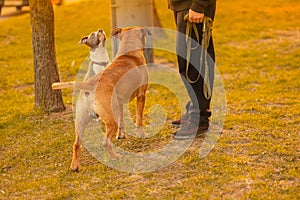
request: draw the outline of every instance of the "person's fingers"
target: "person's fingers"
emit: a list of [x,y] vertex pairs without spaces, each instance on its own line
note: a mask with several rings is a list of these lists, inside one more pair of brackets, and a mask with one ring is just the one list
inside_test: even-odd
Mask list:
[[204,15],[203,13],[199,13],[194,11],[191,9],[189,11],[189,21],[192,23],[202,23],[203,21]]
[[193,23],[202,23],[203,22],[203,18],[195,18],[192,16],[193,17],[189,17],[189,21]]

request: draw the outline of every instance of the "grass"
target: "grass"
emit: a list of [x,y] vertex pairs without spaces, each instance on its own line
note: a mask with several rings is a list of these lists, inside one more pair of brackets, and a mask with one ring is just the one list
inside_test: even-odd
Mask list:
[[[0,114],[0,161],[1,184],[0,199],[183,199],[299,199],[300,180],[299,165],[299,133],[300,113],[299,109],[300,69],[300,42],[299,38],[300,30],[300,4],[294,1],[276,0],[268,3],[256,0],[250,2],[249,1],[218,1],[214,32],[217,61],[225,86],[227,99],[227,114],[223,131],[214,150],[207,157],[198,159],[199,148],[203,138],[197,138],[188,150],[176,161],[164,168],[153,172],[139,173],[122,172],[108,167],[98,161],[84,149],[82,153],[82,171],[74,174],[68,170],[70,164],[74,137],[71,104],[72,95],[70,90],[63,90],[64,99],[68,108],[65,113],[46,114],[33,109],[33,70],[30,23],[28,14],[0,21]],[[55,14],[57,59],[62,80],[74,80],[82,62],[88,54],[88,49],[76,45],[82,36],[101,27],[109,34],[110,26],[109,18],[110,14],[109,1],[87,1],[55,8]],[[158,104],[171,110],[167,114],[167,122],[180,115],[175,98],[167,98],[171,92],[153,84],[149,89],[145,119],[149,121],[151,104]],[[127,140],[114,142],[119,146],[132,151],[151,151],[152,146],[158,147],[169,140],[174,129],[166,126],[160,133],[146,140],[131,137]],[[166,0],[156,0],[159,14],[164,27],[174,29],[172,12],[167,10]],[[177,62],[170,56],[157,51],[158,61],[167,58],[168,62]],[[168,96],[164,98],[156,98],[160,94]],[[174,38],[170,38],[170,43],[174,44]]]

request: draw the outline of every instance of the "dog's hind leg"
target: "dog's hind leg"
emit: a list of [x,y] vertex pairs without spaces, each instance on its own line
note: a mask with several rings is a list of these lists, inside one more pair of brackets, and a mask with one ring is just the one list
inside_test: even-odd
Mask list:
[[145,134],[142,127],[143,125],[143,114],[145,102],[146,97],[145,96],[145,91],[147,90],[143,88],[148,86],[142,86],[137,90],[139,90],[136,99],[137,97],[136,112],[136,122],[137,128],[136,132],[139,137],[144,137],[145,135]]
[[73,156],[70,168],[73,171],[79,171],[80,163],[80,153],[82,142],[82,138],[83,132],[82,128],[84,127],[78,127],[76,124],[75,126],[75,132],[76,136],[75,141],[73,147]]
[[[75,141],[73,147],[73,156],[70,168],[73,171],[79,171],[80,165],[80,152],[82,144],[82,138],[84,131],[84,129],[87,127],[78,127],[76,124],[75,126],[75,132],[76,136]],[[86,126],[88,123],[87,121]]]
[[118,126],[116,122],[113,120],[108,121],[110,122],[105,122],[106,127],[106,131],[105,136],[102,143],[106,150],[110,155],[112,158],[117,159],[121,158],[123,156],[121,155],[116,153],[113,148],[112,145],[112,140],[114,136],[118,130]]
[[80,95],[79,99],[80,98],[77,102],[76,107],[75,126],[75,141],[73,147],[73,156],[70,168],[73,171],[79,171],[80,163],[80,151],[82,144],[82,139],[84,132],[90,121],[89,115],[88,106],[85,100]]
[[125,131],[124,115],[123,108],[123,104],[121,103],[119,103],[119,110],[120,112],[118,122],[119,126],[119,130],[118,130],[116,138],[119,139],[126,139],[127,137]]

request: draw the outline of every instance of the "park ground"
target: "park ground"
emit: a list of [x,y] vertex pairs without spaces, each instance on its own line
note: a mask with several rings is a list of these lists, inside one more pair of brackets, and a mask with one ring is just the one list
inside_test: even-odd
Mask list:
[[[300,114],[299,108],[300,80],[300,5],[297,1],[287,0],[262,1],[218,0],[217,12],[214,29],[214,36],[218,67],[225,86],[227,102],[227,112],[223,131],[214,149],[204,158],[198,158],[199,147],[203,138],[197,138],[188,150],[177,160],[164,168],[152,172],[138,173],[120,172],[99,162],[84,149],[82,153],[82,168],[79,173],[69,172],[74,136],[73,114],[71,108],[72,94],[71,90],[62,91],[67,109],[62,113],[45,113],[33,109],[34,94],[33,87],[33,67],[31,41],[30,19],[27,13],[0,21],[0,152],[0,199],[290,199],[300,199],[300,151],[299,132]],[[65,6],[55,7],[55,23],[56,49],[59,72],[62,80],[74,80],[82,62],[88,54],[88,48],[78,47],[77,43],[82,36],[101,27],[110,35],[110,0],[85,0]],[[169,139],[173,130],[166,128],[149,140],[129,138],[125,141],[116,141],[120,146],[135,151],[149,150],[151,146],[161,145]],[[166,0],[155,0],[163,28],[174,29],[173,14],[167,8]],[[156,52],[156,61],[171,63],[174,67],[176,61],[174,56]],[[164,99],[151,100],[147,100],[146,113],[147,118],[147,107],[154,103],[167,107],[168,101]],[[168,121],[180,115],[177,111],[168,116]],[[149,87],[149,93],[159,92],[154,88]],[[171,44],[175,38],[169,38]]]

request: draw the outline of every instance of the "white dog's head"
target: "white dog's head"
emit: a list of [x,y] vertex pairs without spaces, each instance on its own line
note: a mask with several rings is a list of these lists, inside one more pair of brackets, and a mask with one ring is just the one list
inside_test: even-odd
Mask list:
[[105,32],[101,29],[98,30],[98,31],[90,33],[89,36],[86,36],[81,39],[78,44],[84,44],[88,46],[93,49],[98,47],[100,44],[103,48],[105,46],[106,36]]

